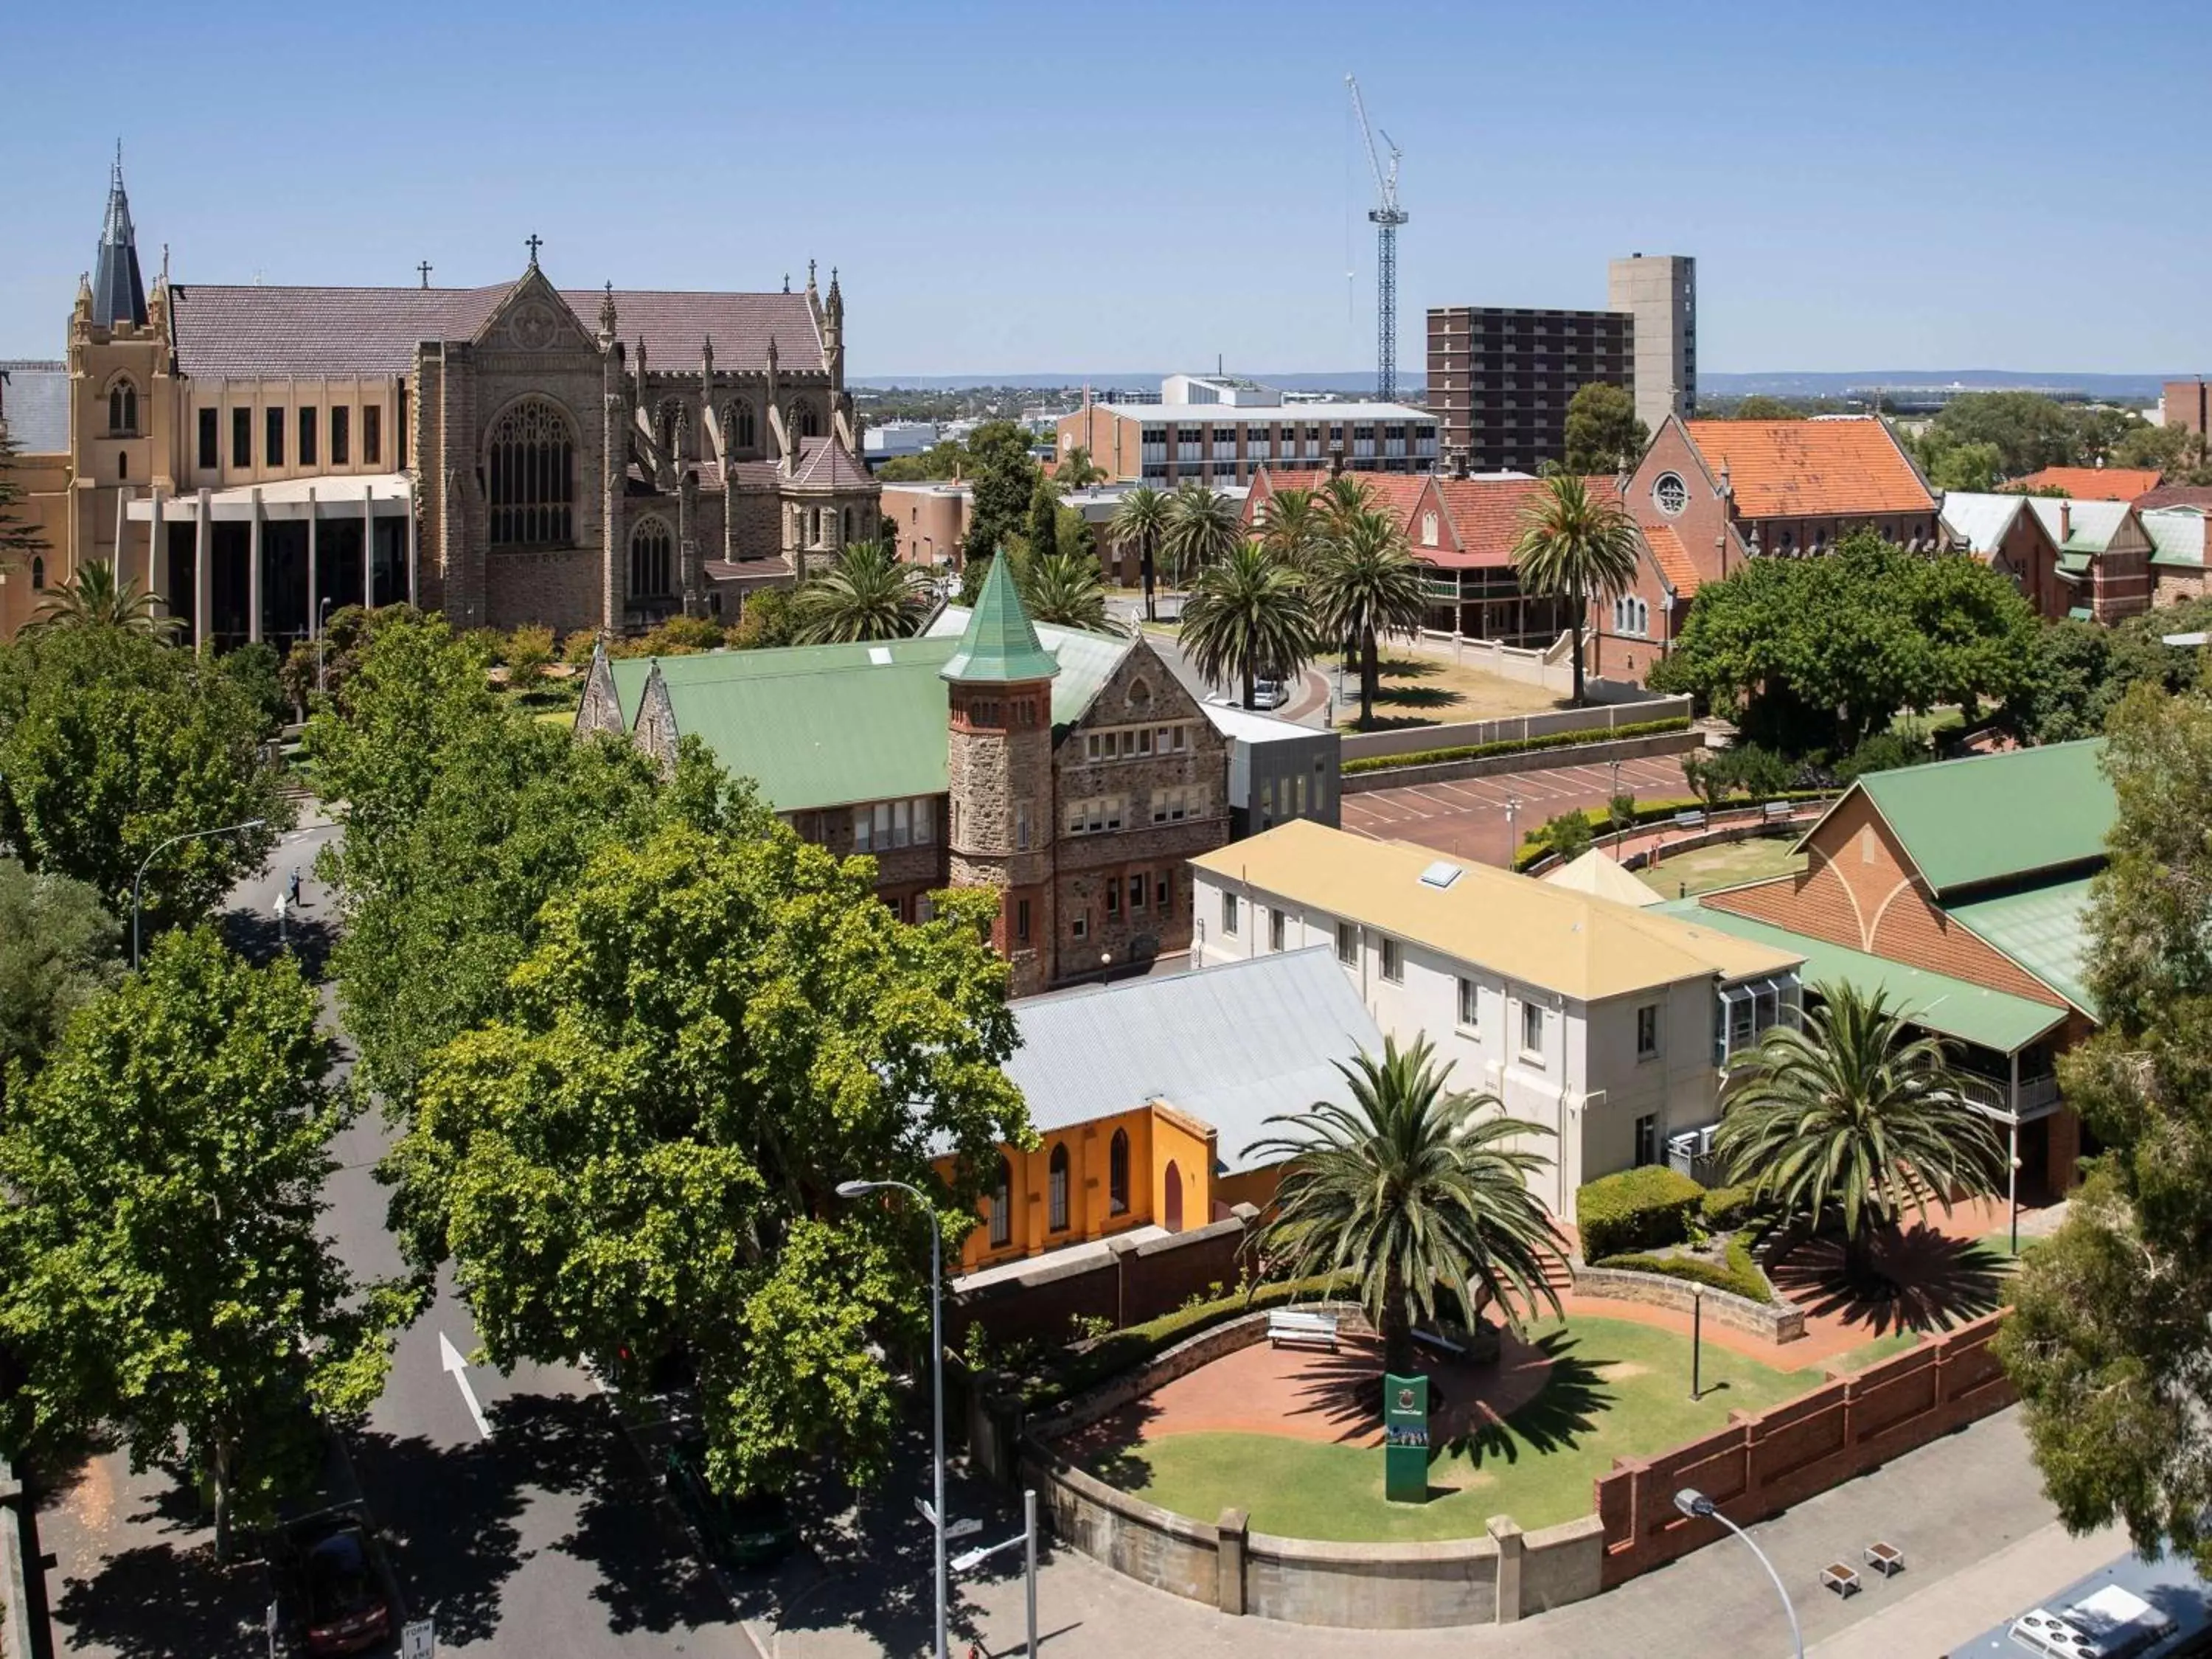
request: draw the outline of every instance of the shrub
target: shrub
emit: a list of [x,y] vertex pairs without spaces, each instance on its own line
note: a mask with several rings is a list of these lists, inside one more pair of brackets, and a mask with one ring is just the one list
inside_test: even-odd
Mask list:
[[538,679],[544,667],[553,659],[555,635],[550,628],[527,625],[515,628],[503,647],[502,657],[510,670],[510,683],[520,688]]
[[1771,1289],[1748,1255],[1747,1245],[1740,1263],[1734,1243],[1729,1251],[1729,1263],[1724,1267],[1695,1257],[1638,1255],[1613,1255],[1591,1264],[1598,1267],[1658,1274],[1726,1291],[1763,1304],[1771,1304],[1775,1298]]
[[1749,1185],[1735,1185],[1711,1189],[1705,1192],[1701,1201],[1701,1214],[1704,1225],[1713,1231],[1727,1231],[1741,1225],[1752,1211],[1753,1190]]
[[1890,729],[1869,735],[1834,768],[1838,781],[1846,785],[1866,774],[1916,765],[1936,758],[1928,743]]
[[589,666],[599,639],[596,631],[589,629],[574,630],[562,641],[560,659],[569,665],[580,667]]
[[1682,1242],[1688,1237],[1692,1217],[1697,1212],[1705,1190],[1686,1176],[1664,1165],[1646,1165],[1604,1177],[1581,1187],[1577,1192],[1576,1217],[1583,1257],[1593,1261],[1626,1252],[1646,1250]]
[[1593,842],[1593,828],[1588,810],[1577,810],[1558,815],[1543,825],[1540,833],[1545,842],[1563,862],[1570,862],[1589,850]]
[[1630,723],[1611,727],[1596,727],[1523,739],[1506,739],[1480,744],[1394,755],[1359,757],[1342,762],[1340,773],[1350,775],[1576,746],[1686,730],[1690,723],[1686,716],[1670,719]]

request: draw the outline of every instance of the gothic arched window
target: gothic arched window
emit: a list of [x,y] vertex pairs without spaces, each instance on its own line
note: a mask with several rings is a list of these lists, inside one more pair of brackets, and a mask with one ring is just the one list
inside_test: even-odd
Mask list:
[[560,545],[571,542],[574,434],[566,414],[547,399],[529,397],[502,413],[492,428],[487,451],[487,490],[490,507],[489,538],[494,545]]
[[1109,1211],[1115,1214],[1126,1213],[1129,1208],[1130,1143],[1126,1129],[1116,1128],[1109,1145]]
[[742,400],[733,404],[726,414],[725,430],[732,448],[742,451],[754,448],[757,443],[755,415],[750,403]]
[[657,411],[655,429],[658,443],[664,457],[672,463],[677,459],[684,422],[682,407],[674,398],[663,400]]
[[660,597],[672,593],[672,538],[665,522],[657,518],[649,518],[641,522],[633,532],[630,545],[629,592],[632,597]]
[[998,1161],[995,1182],[989,1198],[989,1243],[994,1248],[1003,1247],[1011,1243],[1012,1198],[1012,1182],[1010,1164],[1002,1155]]
[[34,591],[42,591],[45,586],[45,569],[43,557],[34,554],[30,563],[30,586]]
[[1069,1187],[1070,1183],[1070,1159],[1065,1142],[1054,1146],[1048,1163],[1048,1224],[1053,1231],[1066,1231],[1070,1224]]
[[801,400],[795,405],[794,413],[799,435],[803,438],[813,438],[820,435],[818,414],[813,403],[809,400]]
[[126,380],[118,383],[109,392],[109,418],[111,433],[124,434],[136,433],[137,427],[137,400],[135,386]]

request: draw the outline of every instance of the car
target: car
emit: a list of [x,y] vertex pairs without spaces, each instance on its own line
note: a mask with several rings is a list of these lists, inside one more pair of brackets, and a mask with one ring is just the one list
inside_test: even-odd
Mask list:
[[785,1498],[775,1493],[730,1494],[716,1490],[707,1479],[704,1437],[687,1436],[670,1446],[664,1462],[664,1486],[704,1548],[724,1566],[741,1571],[771,1566],[795,1551],[799,1542],[798,1526]]
[[304,1650],[313,1659],[357,1653],[389,1641],[392,1632],[391,1612],[382,1589],[371,1537],[359,1516],[339,1511],[298,1523],[287,1533],[291,1596],[302,1629]]
[[1288,692],[1280,680],[1262,678],[1255,681],[1250,707],[1255,709],[1272,709],[1280,707],[1288,701]]

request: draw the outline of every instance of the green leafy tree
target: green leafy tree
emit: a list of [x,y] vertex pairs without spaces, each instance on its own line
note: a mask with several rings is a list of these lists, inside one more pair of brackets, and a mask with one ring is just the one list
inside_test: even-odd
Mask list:
[[1296,678],[1317,648],[1316,624],[1299,574],[1276,562],[1255,544],[1239,544],[1225,558],[1200,568],[1183,609],[1177,636],[1200,673],[1214,684],[1238,684],[1243,708],[1252,707],[1255,678],[1265,677]]
[[2206,454],[2203,437],[2184,428],[2138,421],[2124,428],[2113,447],[2110,463],[2116,467],[2152,469],[2170,479],[2197,485],[2205,482]]
[[1228,498],[1194,479],[1181,484],[1167,499],[1166,524],[1160,547],[1175,581],[1188,584],[1199,574],[1226,559],[1244,540],[1239,509]]
[[1107,611],[1106,593],[1097,559],[1087,553],[1075,556],[1058,552],[1028,562],[1022,573],[1020,589],[1024,603],[1033,621],[1104,633],[1115,631]]
[[1783,1214],[1811,1224],[1841,1219],[1849,1273],[1862,1284],[1871,1280],[1873,1239],[1911,1212],[1924,1219],[1931,1194],[1948,1213],[1953,1199],[1988,1195],[2004,1182],[2005,1153],[1987,1119],[1967,1103],[1939,1039],[1917,1036],[1881,991],[1867,996],[1850,984],[1815,985],[1822,1006],[1808,1010],[1802,1030],[1775,1025],[1728,1070],[1730,1090],[1714,1143],[1730,1185],[1745,1185]]
[[1583,478],[1571,472],[1548,477],[1524,509],[1514,559],[1524,592],[1565,599],[1570,608],[1573,636],[1573,702],[1579,706],[1586,701],[1583,636],[1589,605],[1616,598],[1634,585],[1639,543],[1634,525],[1611,494],[1593,495]]
[[1940,444],[1990,444],[2001,455],[2001,476],[2014,478],[2051,466],[2087,464],[2081,425],[2066,407],[2040,394],[2021,392],[1965,392],[1949,400],[1931,422],[1928,435]]
[[1031,453],[1028,431],[1014,421],[997,420],[983,423],[970,434],[967,443],[971,483],[970,520],[963,546],[969,563],[992,556],[1010,536],[1022,530],[1042,472]]
[[1379,638],[1385,633],[1413,634],[1419,629],[1428,601],[1423,568],[1408,551],[1403,529],[1391,514],[1365,510],[1352,515],[1334,528],[1307,583],[1317,623],[1324,638],[1351,641],[1358,654],[1362,728],[1372,723],[1374,701],[1379,688]]
[[1155,599],[1158,556],[1169,525],[1168,497],[1148,485],[1141,485],[1127,493],[1117,505],[1109,529],[1110,540],[1119,548],[1134,547],[1138,554],[1146,621],[1157,620]]
[[1562,862],[1571,862],[1590,849],[1594,842],[1594,833],[1588,814],[1584,810],[1577,808],[1555,816],[1543,825],[1538,833],[1542,841]]
[[[149,931],[201,917],[243,873],[258,867],[294,817],[275,766],[262,752],[268,720],[255,695],[216,664],[167,647],[146,633],[106,627],[58,627],[0,647],[0,836],[14,845],[30,870],[66,875],[93,885],[118,915],[128,915],[134,878],[145,860],[144,913]],[[259,829],[163,845],[170,837],[256,820]]]
[[24,507],[25,490],[17,473],[21,451],[4,421],[0,421],[0,570],[11,566],[27,567],[31,558],[46,550],[46,538],[28,519]]
[[32,1075],[55,1046],[70,1015],[112,982],[118,972],[119,928],[95,889],[63,876],[31,874],[15,859],[0,859],[0,1123],[4,1123],[6,1098],[20,1080]]
[[320,1188],[337,1164],[328,1148],[351,1108],[325,1086],[331,1044],[318,1027],[319,1000],[289,961],[255,969],[204,930],[169,934],[155,945],[143,970],[82,1009],[0,1133],[0,1174],[14,1200],[0,1214],[0,1332],[27,1367],[11,1437],[18,1446],[52,1431],[102,1422],[120,1427],[139,1468],[181,1451],[214,1490],[216,1552],[226,1553],[234,1516],[265,1519],[274,1494],[296,1475],[308,1412],[343,1424],[360,1419],[382,1388],[391,1329],[412,1315],[416,1296],[401,1284],[357,1285],[340,1264],[319,1224]]
[[1920,455],[1929,484],[1939,492],[1985,492],[1995,489],[2003,475],[2003,455],[1995,443],[1939,441],[1920,446]]
[[1799,409],[1780,398],[1763,394],[1749,394],[1740,399],[1729,411],[1729,418],[1745,421],[1802,420],[1805,416]]
[[1551,1161],[1525,1144],[1551,1132],[1541,1125],[1506,1116],[1494,1096],[1449,1089],[1450,1064],[1438,1065],[1425,1036],[1403,1049],[1389,1037],[1380,1059],[1367,1051],[1337,1066],[1348,1085],[1349,1105],[1320,1100],[1302,1112],[1273,1115],[1266,1121],[1283,1130],[1247,1149],[1247,1155],[1285,1160],[1267,1240],[1297,1276],[1349,1274],[1369,1318],[1382,1338],[1386,1370],[1405,1375],[1416,1368],[1411,1334],[1418,1321],[1457,1306],[1476,1312],[1494,1303],[1517,1328],[1522,1313],[1559,1306],[1546,1273],[1561,1257],[1559,1240],[1528,1184]]
[[554,659],[555,637],[551,628],[535,625],[519,627],[509,635],[503,654],[511,685],[523,690],[533,685]]
[[1030,500],[1024,533],[1033,556],[1042,558],[1057,551],[1060,538],[1060,511],[1058,489],[1054,481],[1040,475]]
[[745,597],[738,622],[728,633],[728,644],[734,649],[773,648],[793,644],[796,629],[794,592],[791,588],[774,587],[756,590]]
[[67,580],[51,587],[23,632],[34,633],[52,629],[92,628],[123,629],[167,640],[184,628],[181,618],[161,616],[157,599],[128,578],[118,579],[112,566],[104,562],[88,562]]
[[[877,1202],[839,1203],[835,1186],[852,1176],[903,1179],[940,1195],[934,1218],[953,1244],[974,1224],[972,1207],[1000,1144],[1029,1136],[1020,1096],[1000,1067],[1014,1045],[1004,963],[986,942],[992,894],[950,892],[930,923],[902,925],[874,895],[872,860],[837,860],[760,814],[734,837],[671,825],[638,846],[611,845],[547,908],[538,943],[514,974],[508,1009],[434,1056],[418,1093],[413,1126],[389,1160],[405,1248],[422,1269],[450,1256],[494,1364],[605,1358],[622,1347],[647,1360],[680,1346],[697,1362],[712,1466],[733,1485],[775,1484],[804,1455],[832,1450],[863,1477],[879,1468],[891,1417],[890,1362],[868,1349],[871,1335],[911,1354],[924,1304],[915,1218]],[[947,1187],[931,1170],[940,1152],[957,1173]]]
[[843,549],[830,568],[800,589],[794,605],[796,644],[816,644],[896,639],[913,635],[926,618],[933,589],[926,574],[886,554],[878,543],[856,543]]
[[1570,399],[1565,419],[1565,455],[1560,458],[1567,472],[1581,475],[1619,472],[1634,469],[1651,436],[1636,413],[1633,395],[1623,386],[1594,381],[1580,387]]

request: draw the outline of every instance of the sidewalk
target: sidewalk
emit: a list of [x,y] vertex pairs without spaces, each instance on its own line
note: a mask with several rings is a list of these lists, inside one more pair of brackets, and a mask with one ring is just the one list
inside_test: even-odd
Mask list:
[[1939,1583],[1929,1584],[1809,1651],[1817,1659],[1890,1659],[1943,1652],[2025,1611],[2030,1601],[2096,1571],[2130,1547],[2124,1528],[2113,1526],[2076,1539],[2055,1522]]

